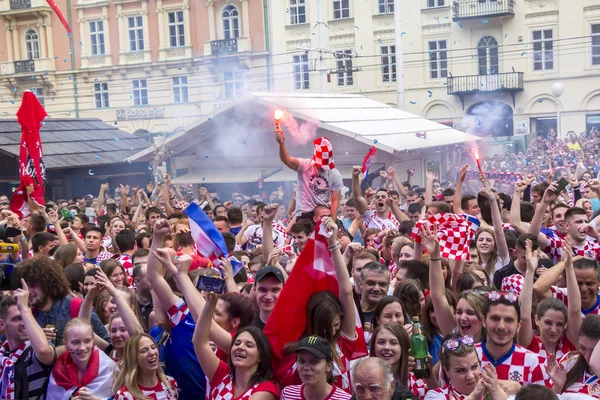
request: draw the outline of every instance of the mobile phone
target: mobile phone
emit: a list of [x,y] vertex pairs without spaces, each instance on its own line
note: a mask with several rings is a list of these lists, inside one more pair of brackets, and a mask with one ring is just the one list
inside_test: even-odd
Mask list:
[[225,280],[220,278],[205,276],[200,276],[196,285],[197,291],[204,291],[211,292],[219,294],[223,294],[225,287]]
[[565,178],[561,178],[558,182],[558,186],[556,190],[553,192],[557,195],[564,190],[564,189],[569,183]]

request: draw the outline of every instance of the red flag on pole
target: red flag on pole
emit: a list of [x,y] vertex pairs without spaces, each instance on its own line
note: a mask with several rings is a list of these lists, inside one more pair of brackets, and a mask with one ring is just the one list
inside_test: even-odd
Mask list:
[[47,0],[47,2],[54,11],[58,17],[69,34],[72,32],[70,27],[67,21],[64,17],[62,13],[54,1],[55,0]]
[[362,173],[365,174],[365,178],[368,174],[368,170],[376,154],[377,150],[377,149],[374,145],[369,151],[365,157],[364,156],[362,167]]
[[26,91],[23,96],[21,105],[17,113],[18,121],[22,128],[22,136],[20,144],[19,169],[20,183],[11,200],[11,210],[16,213],[22,218],[29,215],[28,198],[27,186],[32,186],[33,190],[30,195],[40,204],[44,204],[44,187],[46,178],[43,160],[43,154],[39,131],[41,127],[41,123],[47,114],[32,91]]

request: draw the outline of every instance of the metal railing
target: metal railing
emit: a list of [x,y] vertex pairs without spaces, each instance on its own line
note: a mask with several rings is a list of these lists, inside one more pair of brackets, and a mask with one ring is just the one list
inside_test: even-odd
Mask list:
[[10,0],[10,9],[13,10],[26,9],[31,8],[32,4],[31,5],[31,0]]
[[524,89],[524,81],[522,72],[511,72],[505,73],[483,75],[457,76],[447,78],[447,90],[449,95],[483,92],[508,91],[509,92],[520,91]]
[[493,17],[506,16],[510,15],[514,16],[514,0],[459,0],[453,2],[453,19],[454,21],[466,19],[472,19],[488,17]]
[[14,61],[14,67],[15,73],[23,73],[34,72],[35,70],[35,64],[34,60],[22,60],[18,61]]
[[211,54],[214,55],[232,53],[238,53],[238,38],[233,39],[228,39],[211,41]]

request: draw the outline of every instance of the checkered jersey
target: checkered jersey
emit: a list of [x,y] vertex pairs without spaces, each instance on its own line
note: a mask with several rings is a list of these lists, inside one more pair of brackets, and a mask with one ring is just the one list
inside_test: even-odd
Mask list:
[[[138,386],[142,392],[142,394],[151,400],[177,400],[179,399],[177,382],[171,377],[167,376],[168,380],[168,385],[167,385],[159,380],[156,386],[152,388],[147,388],[142,386]],[[118,390],[113,400],[136,400],[136,398],[131,394],[126,386],[124,386]]]
[[113,253],[107,252],[108,251],[104,251],[99,253],[96,259],[96,265],[99,266],[101,262],[105,260],[110,259],[113,257]]
[[500,290],[514,293],[518,295],[520,294],[523,286],[524,280],[523,275],[519,274],[514,274],[509,276],[502,279],[501,289]]
[[335,168],[332,146],[328,138],[322,137],[315,139],[314,144],[314,154],[313,159],[316,165],[320,167],[324,170],[330,170]]
[[419,221],[415,225],[412,231],[412,237],[415,242],[420,243],[421,239],[420,230],[424,223],[429,227],[437,226],[437,235],[440,245],[441,258],[460,260],[470,260],[469,247],[470,239],[474,236],[479,227],[479,221],[471,216],[447,213],[440,213]]
[[412,371],[409,375],[408,388],[410,391],[421,399],[424,399],[428,391],[427,385],[425,380],[416,378]]
[[[568,299],[567,288],[563,288],[556,286],[551,286],[550,289],[552,293],[553,298],[560,300],[568,306]],[[600,295],[597,295],[597,300],[595,304],[591,309],[585,310],[582,309],[582,316],[585,318],[586,315],[600,315]]]
[[[591,374],[586,370],[583,376],[570,386],[563,389],[563,393],[573,393],[586,394],[600,399],[600,383],[597,376]],[[579,356],[581,356],[579,352],[574,351],[565,355],[558,361],[565,366],[567,371],[573,368]]]
[[543,361],[538,356],[519,345],[514,344],[511,351],[496,362],[493,361],[493,357],[489,355],[485,347],[485,341],[475,345],[477,351],[480,359],[482,367],[490,362],[496,369],[497,375],[499,380],[510,380],[515,381],[522,385],[539,384],[546,386],[551,387],[550,379],[542,367]]
[[170,307],[167,313],[169,317],[171,328],[178,326],[185,318],[190,311],[185,301],[180,298],[174,305]]
[[[600,244],[595,242],[591,242],[586,240],[585,245],[577,247],[573,246],[573,252],[575,256],[580,256],[590,258],[600,262]],[[560,262],[562,253],[562,247],[563,239],[558,237],[554,238],[547,238],[547,245],[543,252],[547,253],[550,256],[553,262],[556,263]]]
[[120,262],[124,269],[129,279],[131,279],[133,274],[133,267],[132,260],[131,256],[130,256],[126,254],[116,254],[111,257],[119,262]]
[[279,390],[276,384],[271,381],[265,381],[257,383],[250,388],[238,397],[234,397],[234,381],[228,365],[221,360],[217,369],[213,377],[210,381],[210,391],[207,395],[206,400],[249,400],[254,393],[263,392],[268,392],[273,394],[277,399],[279,396]]
[[[526,349],[536,354],[545,361],[547,359],[548,355],[547,351],[543,343],[538,335],[534,335],[531,342]],[[556,358],[559,359],[568,353],[575,350],[575,348],[568,339],[563,335],[559,340],[556,350]]]
[[367,210],[363,215],[363,221],[365,229],[377,228],[383,231],[386,230],[399,230],[400,224],[395,217],[390,211],[386,219],[384,219],[378,216],[376,210]]

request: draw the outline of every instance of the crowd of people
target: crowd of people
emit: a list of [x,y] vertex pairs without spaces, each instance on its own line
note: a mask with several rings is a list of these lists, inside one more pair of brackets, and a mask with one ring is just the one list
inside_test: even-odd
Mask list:
[[[429,170],[424,188],[411,183],[412,170],[404,182],[392,166],[380,174],[386,182],[379,188],[365,188],[361,165],[353,168],[350,190],[342,196],[343,180],[335,165],[333,147],[327,138],[315,139],[313,159],[298,159],[288,152],[283,134],[275,133],[282,164],[297,172],[297,185],[290,195],[280,188],[264,199],[233,192],[230,199],[220,199],[203,187],[196,193],[172,184],[168,176],[143,188],[102,184],[97,195],[38,203],[30,197],[28,216],[10,211],[9,197],[0,195],[0,234],[4,242],[19,245],[0,254],[2,295],[0,302],[0,399],[135,399],[286,400],[517,399],[600,398],[600,232],[600,185],[597,161],[599,135],[595,132],[560,140],[552,133],[530,145],[525,154],[484,156],[480,172],[466,151],[454,161],[469,161],[441,176]],[[220,258],[207,257],[206,241],[198,239],[196,221],[186,213],[192,201],[203,210],[229,252]],[[430,360],[423,364],[415,355],[414,338],[425,337]],[[201,290],[211,278],[223,284],[223,291]],[[329,280],[316,289],[306,282]]]

